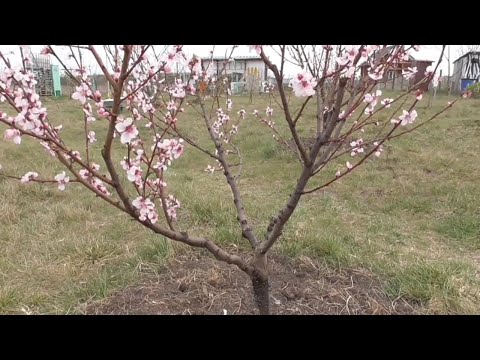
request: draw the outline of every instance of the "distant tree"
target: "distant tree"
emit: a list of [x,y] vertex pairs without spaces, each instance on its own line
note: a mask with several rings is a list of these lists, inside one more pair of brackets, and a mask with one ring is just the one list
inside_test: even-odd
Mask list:
[[252,67],[247,69],[246,76],[245,75],[246,89],[249,94],[249,100],[251,105],[253,102],[253,94],[256,92],[260,92],[260,90],[262,86],[262,82],[260,70],[256,67]]

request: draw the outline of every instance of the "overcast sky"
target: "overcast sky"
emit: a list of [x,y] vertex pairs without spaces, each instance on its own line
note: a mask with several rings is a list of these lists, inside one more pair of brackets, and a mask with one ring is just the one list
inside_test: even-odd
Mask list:
[[[411,54],[417,59],[426,60],[432,60],[437,62],[441,52],[441,45],[423,45],[420,51]],[[194,53],[200,56],[208,56],[210,51],[214,47],[211,45],[185,45],[184,49],[187,54],[190,55]],[[449,45],[452,66],[450,70],[453,71],[453,61],[459,57],[459,50],[462,45]],[[225,55],[225,52],[231,50],[232,46],[230,45],[216,45],[215,48],[214,55],[219,56]],[[233,54],[238,56],[245,55],[253,55],[256,53],[250,51],[247,46],[239,46]],[[17,54],[19,51],[18,46],[12,45],[0,45],[0,51],[6,53],[13,51]],[[285,67],[286,73],[292,75],[297,71],[293,65],[287,63]],[[440,67],[443,71],[443,75],[447,75],[448,69],[448,63],[446,59],[444,59]],[[44,47],[40,45],[32,45],[32,52],[37,53]],[[98,67],[94,65],[93,58],[88,61],[93,66],[92,71],[99,72]],[[272,53],[271,53],[273,60],[279,57]]]

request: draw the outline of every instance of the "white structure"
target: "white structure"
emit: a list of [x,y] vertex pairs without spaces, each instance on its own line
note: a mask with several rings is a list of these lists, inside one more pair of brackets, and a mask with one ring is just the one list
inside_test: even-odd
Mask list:
[[454,66],[452,78],[453,82],[452,89],[463,92],[469,86],[475,83],[480,82],[480,51],[473,52],[473,51],[465,54],[460,57],[454,61]]
[[[267,68],[266,66],[259,56],[239,56],[228,59],[224,57],[210,57],[202,58],[202,68],[211,76],[227,76],[231,82],[232,90],[235,92],[240,87],[245,85],[246,75],[252,69],[256,68],[259,75],[259,81],[264,82],[267,80]],[[259,88],[263,91],[263,87]]]

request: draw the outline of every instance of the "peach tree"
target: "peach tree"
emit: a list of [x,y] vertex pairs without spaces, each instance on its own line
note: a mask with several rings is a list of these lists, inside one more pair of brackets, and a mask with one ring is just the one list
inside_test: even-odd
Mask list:
[[[243,109],[235,107],[235,99],[229,87],[227,67],[220,71],[204,65],[198,55],[188,56],[181,45],[170,46],[164,54],[157,54],[153,45],[120,45],[104,46],[104,52],[94,45],[44,46],[42,53],[60,63],[76,87],[72,97],[83,111],[83,146],[77,149],[61,137],[67,130],[49,120],[48,112],[37,91],[37,81],[31,69],[32,60],[28,52],[22,52],[22,58],[15,64],[10,54],[0,54],[5,69],[0,73],[0,100],[4,111],[0,111],[0,122],[4,128],[4,139],[14,146],[22,146],[22,138],[34,138],[44,150],[31,156],[50,156],[60,163],[64,169],[59,173],[39,174],[34,169],[24,174],[10,174],[8,167],[0,168],[0,176],[27,183],[36,182],[49,186],[56,185],[61,192],[74,184],[81,186],[150,230],[171,240],[207,250],[218,260],[237,266],[251,278],[253,295],[260,314],[269,314],[269,280],[267,254],[274,244],[282,238],[282,233],[302,198],[351,174],[369,158],[381,160],[384,144],[428,123],[454,103],[447,103],[442,111],[422,120],[415,108],[431,82],[436,87],[438,63],[419,76],[417,69],[408,66],[409,54],[418,50],[418,45],[357,45],[353,46],[331,45],[250,45],[250,51],[256,52],[275,79],[275,84],[267,86],[268,96],[278,104],[282,114],[273,114],[273,108],[259,109],[249,114]],[[191,150],[205,154],[205,171],[193,175],[200,177],[218,171],[223,174],[230,191],[238,222],[238,236],[248,241],[250,252],[232,254],[213,239],[194,233],[183,227],[177,216],[187,199],[178,199],[169,189],[169,183],[176,180],[168,175],[168,170],[181,156],[187,156]],[[237,135],[245,125],[246,116],[264,124],[263,131],[271,131],[274,138],[288,149],[299,164],[297,181],[291,185],[291,193],[272,216],[266,229],[256,228],[244,205],[244,197],[238,183],[239,171],[233,165],[243,163],[242,144]],[[209,148],[194,140],[183,131],[182,119],[187,112],[201,120],[211,143]],[[87,55],[96,63],[108,82],[114,98],[107,100],[101,92],[94,89],[85,61]],[[381,87],[391,70],[409,82],[409,88],[394,98],[383,97]],[[303,115],[310,106],[315,114],[315,124],[308,144],[299,134],[299,125],[308,118]],[[100,141],[103,164],[92,162],[92,144]],[[286,63],[298,70],[289,85],[284,87]],[[100,138],[91,128],[92,122],[100,122],[107,132]],[[330,179],[313,187],[311,180],[322,171]],[[274,120],[285,123],[288,132],[287,136],[278,129]],[[58,49],[69,50],[69,67]],[[231,59],[231,53],[225,55],[225,64]],[[207,91],[197,91],[199,84],[203,86]],[[389,108],[388,116],[380,116]]]

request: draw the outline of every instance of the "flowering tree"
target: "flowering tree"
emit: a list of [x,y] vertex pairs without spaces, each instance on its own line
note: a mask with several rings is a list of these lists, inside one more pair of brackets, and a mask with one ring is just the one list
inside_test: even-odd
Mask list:
[[[0,169],[0,175],[23,182],[54,183],[61,192],[76,182],[153,232],[194,247],[205,248],[219,260],[235,265],[251,277],[254,297],[261,314],[269,314],[269,285],[267,253],[281,237],[284,228],[303,197],[327,186],[352,173],[368,159],[381,156],[385,142],[406,134],[434,119],[454,103],[448,103],[443,110],[426,119],[421,119],[414,107],[423,99],[419,87],[426,82],[437,82],[436,68],[428,68],[421,81],[396,98],[387,98],[375,87],[389,67],[407,58],[409,52],[418,50],[418,46],[399,45],[387,48],[378,45],[344,46],[252,46],[275,76],[278,92],[268,94],[280,105],[282,113],[275,118],[288,126],[288,138],[277,129],[272,108],[254,112],[252,116],[265,125],[265,131],[272,131],[275,139],[288,147],[300,165],[296,184],[292,184],[292,191],[260,237],[260,230],[252,226],[251,214],[247,214],[238,182],[239,172],[234,173],[234,163],[242,162],[242,148],[237,136],[248,113],[243,109],[235,109],[225,73],[214,76],[206,69],[202,69],[200,57],[187,58],[182,46],[172,46],[164,56],[155,56],[153,46],[122,45],[106,47],[107,62],[95,46],[69,46],[77,70],[70,72],[56,47],[46,46],[42,52],[56,58],[77,85],[72,97],[83,110],[84,147],[75,149],[62,138],[63,126],[50,123],[48,113],[35,90],[36,80],[29,68],[29,55],[23,55],[22,66],[13,67],[8,56],[0,53],[6,69],[0,74],[0,101],[9,105],[8,112],[0,111],[0,121],[5,127],[4,138],[15,146],[21,146],[23,137],[32,137],[46,150],[44,156],[51,156],[63,165],[64,169],[60,174],[39,174],[33,169],[25,174],[10,174],[8,168]],[[222,171],[229,186],[241,236],[250,244],[251,252],[243,255],[231,254],[212,239],[183,230],[177,220],[183,199],[178,199],[169,190],[167,183],[175,180],[168,177],[168,170],[186,150],[202,152],[206,157],[206,172],[196,176],[205,176],[216,171]],[[83,62],[88,54],[95,60],[113,90],[113,105],[107,107],[103,94],[93,90],[89,74]],[[182,131],[182,117],[187,110],[201,119],[209,136],[213,150],[193,140]],[[312,135],[313,143],[308,145],[299,136],[298,127],[308,106],[313,106],[317,116],[316,130]],[[299,72],[291,82],[291,91],[282,87],[286,62],[299,64]],[[92,143],[102,141],[102,165],[91,161]],[[214,86],[213,97],[206,99],[205,92],[197,92],[194,85],[201,81]],[[99,120],[107,129],[101,139],[91,128],[91,123]],[[170,76],[174,67],[188,69],[185,84],[181,79]],[[329,180],[314,187],[310,182],[321,172],[327,173]],[[301,98],[301,105],[295,110],[290,96]],[[410,77],[417,69],[409,69],[403,76]],[[409,98],[413,104],[405,106]],[[106,175],[99,170],[106,167]]]

